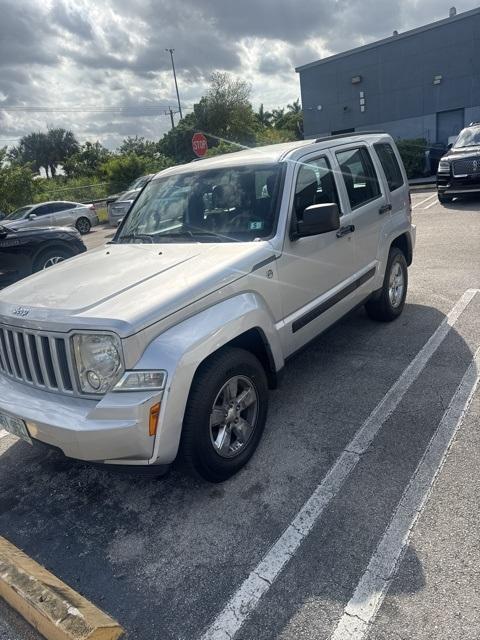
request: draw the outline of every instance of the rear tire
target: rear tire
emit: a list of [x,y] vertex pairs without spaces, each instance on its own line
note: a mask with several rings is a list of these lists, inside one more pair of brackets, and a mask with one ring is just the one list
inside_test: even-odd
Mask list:
[[56,248],[52,247],[54,248],[47,249],[41,252],[34,262],[33,268],[33,272],[37,272],[55,265],[63,261],[68,258],[72,257],[73,254],[64,248]]
[[76,225],[75,225],[77,229],[81,235],[85,235],[89,233],[91,229],[91,224],[87,217],[81,217],[76,221]]
[[224,348],[204,362],[196,373],[190,392],[185,413],[180,449],[180,454],[188,473],[214,483],[223,482],[235,474],[249,461],[256,449],[261,438],[265,425],[268,407],[268,390],[267,379],[264,369],[256,357],[248,351],[236,348]]
[[390,250],[382,288],[377,296],[369,300],[365,306],[368,314],[373,320],[384,322],[389,322],[394,320],[400,316],[404,308],[408,285],[408,270],[406,260],[402,251],[397,247],[392,247]]

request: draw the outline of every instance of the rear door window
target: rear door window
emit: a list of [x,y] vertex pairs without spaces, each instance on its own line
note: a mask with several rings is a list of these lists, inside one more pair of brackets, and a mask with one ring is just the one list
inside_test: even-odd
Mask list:
[[340,151],[336,154],[340,169],[346,188],[352,210],[357,208],[380,197],[381,193],[377,175],[369,152],[364,146],[359,148],[351,149],[344,151]]
[[394,151],[391,145],[387,143],[376,143],[374,147],[380,160],[387,182],[390,192],[391,192],[403,186],[404,182],[403,176],[397,159]]

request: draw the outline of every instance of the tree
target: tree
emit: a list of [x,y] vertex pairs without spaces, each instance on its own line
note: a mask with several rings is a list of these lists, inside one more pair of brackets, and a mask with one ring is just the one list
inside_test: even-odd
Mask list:
[[238,145],[234,144],[227,143],[222,141],[217,145],[208,149],[207,154],[206,152],[205,157],[214,157],[216,156],[234,152],[241,150],[242,149]]
[[9,158],[12,163],[16,165],[25,165],[29,164],[35,172],[39,172],[43,167],[47,177],[55,177],[57,166],[61,164],[78,150],[78,143],[73,132],[60,128],[55,128],[47,130],[47,133],[41,132],[34,132],[22,137],[17,147],[11,150],[9,154]]
[[109,184],[109,189],[114,192],[124,190],[137,178],[143,175],[151,173],[156,173],[172,165],[171,159],[161,155],[155,159],[147,158],[133,154],[123,155],[113,156],[102,166],[102,170]]
[[252,106],[249,100],[251,88],[245,81],[232,78],[226,73],[214,72],[211,77],[210,87],[207,93],[194,108],[198,128],[215,141],[224,140],[228,142],[236,142],[245,145],[254,145],[256,121]]
[[128,137],[124,139],[121,145],[118,149],[118,153],[122,155],[136,154],[137,155],[147,157],[155,157],[155,155],[159,153],[158,143],[153,141],[147,140],[143,137],[134,136],[136,137]]
[[271,126],[272,117],[272,113],[264,110],[264,106],[265,105],[261,104],[258,111],[255,115],[257,121],[260,126],[266,128]]
[[35,183],[31,169],[27,167],[23,167],[16,165],[10,165],[7,161],[8,156],[6,146],[0,150],[0,210],[8,213],[23,205],[33,202],[35,191]]
[[48,160],[51,176],[54,177],[56,173],[56,169],[59,164],[63,164],[68,158],[78,151],[79,145],[72,131],[66,130],[62,128],[50,128],[47,133],[47,148]]
[[189,113],[181,120],[176,127],[167,132],[157,145],[162,154],[173,159],[178,163],[190,162],[195,156],[192,147],[192,137],[198,128],[197,119],[195,113]]
[[272,118],[273,124],[276,129],[282,130],[294,135],[294,139],[303,139],[303,113],[299,98],[292,103],[287,105],[287,108],[274,109],[272,113]]
[[99,175],[102,166],[111,156],[110,152],[98,141],[94,143],[87,141],[74,153],[65,160],[63,164],[63,168],[66,174],[69,178],[90,177],[94,177]]
[[280,128],[279,123],[283,122],[283,121],[285,117],[285,109],[283,108],[272,109],[272,115],[271,119],[272,123],[275,128]]
[[114,192],[123,190],[127,188],[129,184],[142,175],[146,173],[146,163],[144,159],[132,154],[129,155],[112,157],[105,163],[102,168],[109,184],[109,188]]
[[8,158],[15,166],[29,165],[33,171],[38,173],[43,167],[48,177],[49,158],[48,143],[47,135],[42,132],[34,132],[22,137],[17,146],[10,150],[8,154]]

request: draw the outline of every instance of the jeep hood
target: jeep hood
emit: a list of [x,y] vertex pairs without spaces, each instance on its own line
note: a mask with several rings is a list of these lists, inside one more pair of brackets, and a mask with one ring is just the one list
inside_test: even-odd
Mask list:
[[274,255],[271,245],[266,241],[244,243],[118,244],[108,245],[72,258],[49,269],[38,273],[0,291],[0,317],[3,321],[34,328],[64,331],[76,328],[112,329],[125,337],[160,320],[251,272],[255,265]]

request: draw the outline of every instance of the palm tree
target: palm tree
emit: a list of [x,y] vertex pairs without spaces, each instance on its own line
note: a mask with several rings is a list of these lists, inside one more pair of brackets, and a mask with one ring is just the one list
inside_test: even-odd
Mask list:
[[292,114],[297,115],[302,113],[302,109],[299,98],[292,103],[287,105],[287,109],[288,113]]
[[267,127],[271,126],[272,114],[272,113],[264,110],[264,106],[265,105],[261,104],[258,111],[255,115],[257,120],[261,126],[266,127]]
[[272,117],[271,119],[274,127],[278,128],[282,128],[282,126],[280,126],[284,119],[285,115],[285,110],[282,106],[282,108],[274,109],[272,111]]
[[13,148],[9,153],[9,159],[13,162],[19,164],[30,164],[32,168],[35,172],[39,172],[42,166],[45,170],[47,177],[49,177],[48,169],[49,167],[49,145],[47,135],[42,132],[33,132],[21,138],[17,147]]
[[62,164],[66,159],[78,151],[79,147],[78,143],[72,131],[66,130],[62,128],[53,128],[48,130],[47,136],[48,146],[48,163],[52,177],[54,177],[56,173],[56,168],[58,164]]

